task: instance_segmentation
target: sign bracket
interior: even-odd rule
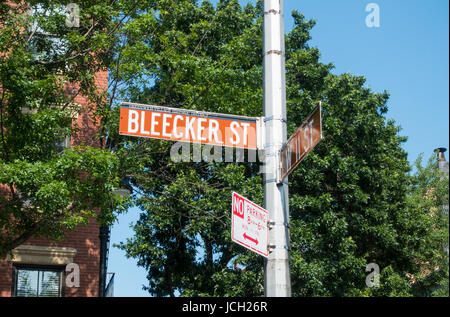
[[[291,248],[285,245],[283,246],[272,245],[267,246],[269,247],[269,253],[273,252],[274,249],[284,249],[288,251],[292,250],[290,249]]]
[[[257,150],[262,151],[260,150],[264,150],[265,138],[265,118],[263,117],[258,117],[256,120],[256,125],[257,129],[256,133],[257,143]]]
[[[280,222],[270,221],[269,223],[268,221],[269,229],[271,229],[275,226],[283,226],[289,229],[290,228],[290,224],[286,222]]]

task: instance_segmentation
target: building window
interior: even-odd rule
[[[30,12],[34,19],[29,31],[30,41],[30,49],[36,60],[43,61],[54,61],[65,55],[68,50],[68,41],[61,36],[66,28],[60,21],[63,21],[66,16],[66,8],[58,4],[52,4],[44,5],[39,3],[32,6]]]
[[[49,267],[39,266],[15,265],[13,268],[13,296],[20,297],[62,297],[63,287],[63,276],[64,272],[63,267]]]
[[[70,148],[71,146],[71,138],[70,136],[66,136],[65,138],[60,141],[55,143],[55,148],[56,152],[60,154],[63,153],[66,148]]]

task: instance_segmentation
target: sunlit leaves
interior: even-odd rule
[[[0,254],[4,254],[35,234],[52,239],[62,238],[67,231],[96,218],[102,223],[111,224],[115,217],[113,210],[121,210],[126,205],[124,199],[112,195],[112,191],[119,186],[118,170],[120,162],[114,154],[107,150],[96,149],[83,145],[75,136],[90,129],[89,143],[101,145],[107,128],[99,125],[93,128],[92,123],[109,112],[104,87],[100,88],[95,74],[108,67],[119,26],[116,19],[122,4],[117,2],[111,3],[86,0],[77,2],[80,7],[80,26],[72,28],[65,25],[67,1],[45,1],[7,2],[0,5],[0,136],[0,184],[4,184],[0,193]],[[77,96],[83,96],[88,103],[82,113]],[[70,135],[73,144],[81,145],[73,149],[68,148]],[[77,117],[84,119],[81,127],[74,124]]]

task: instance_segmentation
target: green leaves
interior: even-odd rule
[[[308,21],[298,12],[294,12],[295,27],[286,37],[287,102],[288,136],[300,125],[318,101],[322,101],[324,138],[289,176],[292,292],[294,296],[408,296],[415,293],[411,276],[418,277],[423,268],[441,263],[439,241],[445,241],[439,216],[430,217],[429,210],[448,200],[440,186],[421,168],[419,176],[411,178],[407,155],[401,146],[407,139],[399,134],[400,128],[385,117],[389,95],[386,91],[377,93],[368,88],[363,77],[349,74],[335,75],[330,73],[333,65],[320,63],[320,50],[308,46],[314,21]],[[169,158],[171,142],[128,138],[111,134],[118,149],[120,162],[138,192],[135,202],[143,211],[134,227],[135,235],[118,246],[147,270],[149,283],[144,287],[156,296],[261,296],[263,292],[263,259],[230,241],[231,192],[236,191],[262,206],[263,202],[262,176],[256,163],[213,163],[201,162],[175,163]],[[126,23],[119,53],[114,58],[119,67],[115,79],[118,83],[117,95],[132,101],[217,112],[256,116],[262,116],[262,2],[241,8],[237,0],[219,1],[216,8],[205,0],[199,5],[194,1],[147,1],[141,11]],[[380,287],[372,290],[365,284],[368,263],[375,263],[381,268]],[[431,188],[440,193],[435,200],[422,199]],[[117,120],[117,113],[112,110],[112,121]]]
[[[44,234],[51,238],[62,236],[65,228],[74,228],[75,224],[86,223],[88,217],[96,216],[100,222],[112,223],[114,216],[110,213],[114,207],[122,203],[121,199],[112,195],[113,188],[118,187],[117,170],[118,166],[116,157],[109,153],[87,147],[80,147],[73,149],[67,149],[64,154],[48,162],[31,162],[19,160],[9,163],[2,163],[0,171],[0,184],[14,184],[15,193],[16,197],[1,196],[1,201],[3,211],[0,224],[4,230],[2,236],[2,247],[6,247],[16,237],[10,233],[27,231],[27,222],[32,220],[43,221],[51,220],[51,231],[44,225],[36,234]],[[9,214],[14,214],[14,219],[9,218]],[[103,211],[96,215],[97,210]]]
[[[101,145],[107,128],[97,125],[99,116],[109,112],[105,92],[107,83],[99,80],[98,72],[105,69],[110,65],[112,49],[116,44],[119,25],[115,19],[122,3],[103,3],[87,0],[76,3],[80,6],[80,25],[77,29],[65,25],[65,11],[66,1],[32,1],[1,4],[0,17],[0,125],[0,185],[0,217],[0,252],[2,256],[34,235],[39,235],[53,239],[62,238],[67,231],[96,217],[102,223],[111,224],[115,217],[114,210],[122,212],[128,201],[112,195],[112,190],[119,187],[118,171],[120,162],[114,154],[107,150],[95,149],[84,145],[71,149],[63,147],[83,142],[78,137],[84,133],[84,140]],[[81,126],[74,125],[76,118]]]

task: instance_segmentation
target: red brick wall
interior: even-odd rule
[[[94,109],[87,107],[88,101],[86,97],[79,95],[77,95],[74,100],[74,103],[79,104],[84,106],[77,119],[75,121],[73,125],[79,128],[72,136],[72,146],[81,144],[82,143],[89,146],[98,147],[100,146],[100,141],[96,135],[98,131],[99,120],[97,117],[97,122],[93,121],[92,116],[89,111]],[[108,85],[108,71],[101,71],[96,74],[95,79],[95,83],[96,87],[100,90],[106,90]],[[76,87],[74,90],[77,91]]]
[[[23,245],[66,247],[74,248],[78,251],[73,261],[80,267],[80,288],[72,287],[73,288],[65,287],[64,292],[64,297],[94,297],[98,296],[99,278],[100,249],[99,232],[99,227],[97,221],[93,220],[86,226],[80,226],[73,231],[69,232],[63,241],[53,242],[43,238],[33,238],[24,243]],[[12,273],[13,263],[9,261],[0,260],[0,297],[7,297],[11,296],[12,282]]]
[[[64,294],[67,297],[95,297],[99,295],[100,242],[99,235],[99,225],[94,219],[86,226],[80,226],[73,231],[68,232],[66,239],[58,242],[54,242],[41,238],[33,238],[24,243],[24,245],[67,247],[74,248],[78,251],[73,262],[79,265],[80,271],[80,288],[71,288],[65,287]],[[100,146],[99,138],[93,137],[97,133],[98,122],[93,122],[90,118],[87,98],[82,96],[78,96],[74,99],[75,103],[82,105],[83,109],[73,125],[80,127],[79,132],[72,136],[72,146],[82,143],[96,147]],[[12,271],[13,263],[0,258],[0,297],[11,297],[12,283]],[[99,90],[106,90],[108,82],[108,71],[97,72],[95,82]]]

